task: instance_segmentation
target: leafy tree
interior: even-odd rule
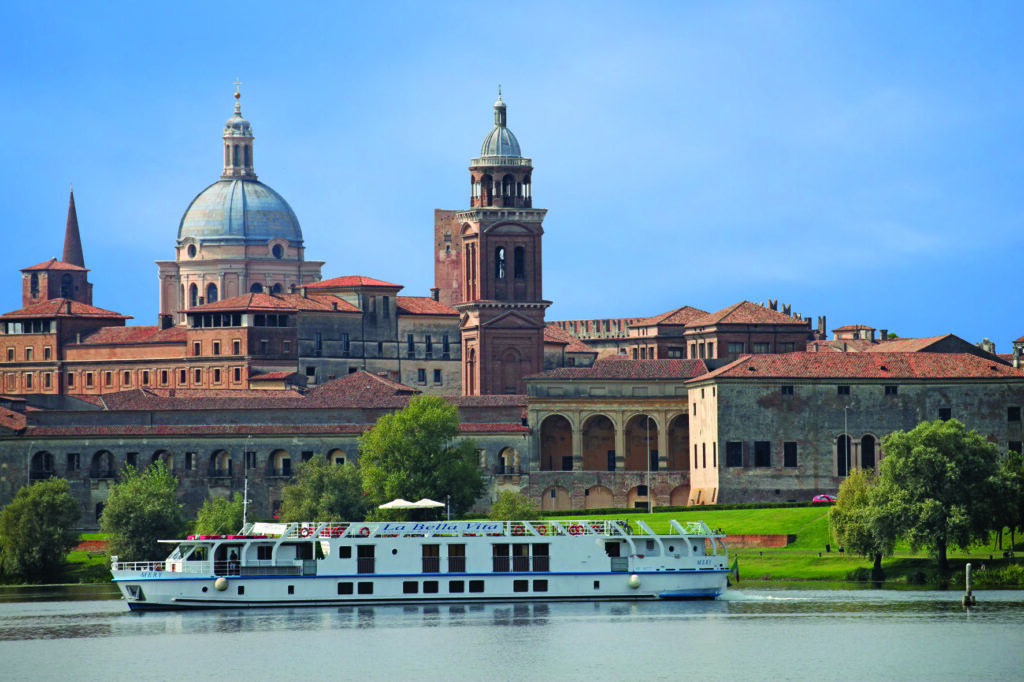
[[[293,481],[283,489],[283,500],[280,517],[285,521],[358,521],[365,519],[367,504],[363,489],[363,479],[359,468],[350,463],[339,465],[330,463],[320,454],[301,464]]]
[[[163,462],[159,460],[141,473],[132,466],[126,466],[122,473],[121,481],[112,486],[101,519],[101,529],[110,535],[110,553],[125,561],[143,561],[161,559],[167,552],[158,544],[158,540],[177,538],[184,534],[186,526],[182,511],[182,505],[177,501],[176,494],[178,482]]]
[[[47,582],[59,576],[68,552],[78,543],[78,534],[72,529],[81,517],[81,505],[71,496],[69,483],[63,479],[52,478],[20,489],[12,501],[0,515],[0,535],[4,539],[0,553],[0,571],[29,582]]]
[[[936,555],[939,571],[948,571],[947,550],[951,546],[966,548],[975,542],[987,540],[993,525],[994,513],[993,503],[997,496],[998,452],[995,446],[956,420],[923,422],[909,432],[895,432],[885,437],[883,445],[886,456],[882,463],[881,497],[900,523],[900,534],[914,548],[927,547]]]
[[[1015,544],[1015,536],[1017,529],[1024,528],[1024,455],[1011,451],[1007,457],[1003,460],[999,474],[1000,491],[998,503],[996,507],[995,525],[999,536],[999,545],[1001,550],[1003,529],[1009,527],[1011,535],[1011,549]]]
[[[232,534],[242,528],[244,507],[244,501],[241,493],[236,492],[232,498],[218,497],[205,500],[197,515],[194,531],[198,534]]]
[[[510,521],[517,520],[533,520],[538,518],[539,510],[532,500],[518,492],[505,491],[501,493],[491,508],[489,515],[490,520]]]
[[[838,543],[850,551],[873,560],[872,576],[873,580],[882,580],[884,576],[881,563],[882,558],[893,555],[898,529],[896,521],[880,497],[879,480],[872,471],[854,469],[840,487],[836,503],[829,512],[829,520]]]
[[[399,497],[413,501],[426,497],[442,502],[450,495],[451,508],[456,514],[468,511],[484,491],[484,479],[478,463],[478,448],[474,440],[460,438],[458,410],[455,406],[437,396],[415,396],[403,410],[381,417],[375,426],[360,438],[360,459],[365,485],[371,500],[375,506]]]

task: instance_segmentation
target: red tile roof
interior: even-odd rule
[[[569,367],[555,369],[526,377],[530,379],[572,379],[583,380],[626,379],[688,379],[706,374],[708,370],[703,360],[677,359],[649,360],[635,360],[615,357],[597,360],[593,366],[585,368]]]
[[[401,289],[403,286],[367,277],[355,275],[356,276],[343,276],[317,282],[300,285],[311,289],[318,288],[327,288],[336,287],[340,288],[365,287],[379,287],[396,288]]]
[[[329,312],[333,311],[348,312],[360,312],[357,307],[335,296],[327,294],[315,294],[304,297],[299,294],[250,293],[190,308],[185,312],[192,313],[223,311],[278,311]]]
[[[12,431],[19,431],[25,428],[26,424],[26,417],[24,413],[8,409],[4,407],[0,407],[0,429],[6,429]]]
[[[88,272],[87,268],[69,263],[64,262],[52,257],[49,261],[28,267],[21,270],[23,272],[31,271],[52,270],[83,271]]]
[[[711,378],[743,379],[752,381],[787,378],[796,379],[971,379],[980,380],[1003,379],[1018,379],[1024,381],[1024,372],[999,362],[964,353],[873,352],[869,353],[795,353],[745,356],[694,381],[701,381]]]
[[[955,336],[951,334],[938,336],[921,338],[899,338],[891,340],[883,340],[871,349],[877,352],[919,352],[925,349],[939,341],[951,337]]]
[[[186,340],[186,330],[184,326],[175,326],[163,329],[156,325],[144,326],[105,327],[85,337],[79,343],[83,345],[112,345],[135,344],[172,344],[181,343]]]
[[[783,325],[796,325],[809,327],[810,320],[800,320],[765,307],[748,301],[742,301],[719,311],[693,319],[687,326],[692,327],[702,327],[720,324],[760,324]]]
[[[413,395],[420,393],[419,390],[366,371],[360,370],[318,386],[309,391],[305,398],[303,407],[375,407],[398,409],[404,406]]]
[[[298,374],[293,371],[280,371],[278,372],[272,372],[250,375],[250,381],[259,381],[284,380],[295,376]]]
[[[631,326],[636,327],[659,325],[687,325],[699,318],[708,315],[707,311],[688,306],[684,306],[653,317],[641,319],[634,322]]]
[[[565,330],[553,324],[547,324],[544,330],[544,344],[559,344],[565,346],[565,351],[569,353],[595,353],[597,352],[585,343]]]
[[[459,315],[458,311],[453,308],[430,297],[396,296],[396,307],[401,314],[418,315],[434,315],[455,316]]]
[[[852,325],[847,325],[835,328],[832,332],[841,332],[850,331],[867,330],[874,331],[876,328],[860,324],[856,324]]]
[[[133,318],[112,311],[106,310],[68,299],[59,298],[52,299],[4,314],[0,318],[34,318],[57,317],[75,317],[118,319],[124,320]],[[70,313],[68,310],[70,303]]]
[[[859,352],[871,350],[877,345],[877,342],[866,339],[833,339],[829,340],[818,340],[808,341],[806,349],[809,352]]]

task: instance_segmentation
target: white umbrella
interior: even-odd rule
[[[399,498],[378,506],[379,509],[404,509],[419,508],[417,503],[410,502],[401,498]]]
[[[443,503],[431,500],[427,498],[423,498],[416,502],[411,504],[409,508],[437,508],[444,507],[447,506]]]

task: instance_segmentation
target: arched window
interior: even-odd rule
[[[61,277],[61,297],[64,298],[69,299],[73,297],[73,278],[71,274],[67,273]]]
[[[506,198],[513,196],[515,185],[515,181],[512,175],[505,175],[502,180],[502,187],[501,185],[502,196]]]
[[[517,246],[514,250],[514,275],[515,279],[525,279],[525,248],[521,246]]]
[[[876,470],[876,439],[871,435],[864,435],[861,441],[861,468],[871,471]]]
[[[263,293],[263,287],[261,283],[255,282],[250,287],[250,293]]]
[[[244,164],[246,168],[251,168],[251,149],[249,145],[244,146]]]
[[[206,294],[206,303],[213,303],[218,301],[218,289],[216,283],[211,283],[207,285]]]
[[[224,163],[225,167],[230,166],[230,145],[225,144],[225,148]]]
[[[33,296],[37,296],[39,293],[39,279],[38,274],[34,273],[30,277],[30,294]]]
[[[837,448],[836,452],[837,464],[836,469],[838,477],[845,477],[849,475],[850,466],[852,457],[851,446],[851,440],[848,435],[843,434],[837,440]]]
[[[272,287],[271,289],[272,293],[279,294],[283,292],[283,287],[281,283],[275,283]]]
[[[189,287],[189,306],[194,307],[198,305],[198,288],[196,284],[192,283]]]
[[[493,179],[489,174],[485,174],[480,181],[482,189],[483,199],[482,204],[486,206],[492,206],[493,200],[492,192],[493,188]]]
[[[233,145],[233,166],[239,166],[239,145]]]
[[[502,246],[498,246],[495,251],[495,279],[504,279],[505,277],[506,257],[505,248]]]

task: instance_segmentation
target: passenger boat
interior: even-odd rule
[[[723,534],[712,532],[705,523],[670,521],[668,533],[656,533],[643,521],[600,520],[484,521],[445,522],[285,523],[250,523],[237,535],[202,535],[167,541],[177,546],[163,562],[123,562],[112,556],[112,574],[130,609],[164,609],[484,601],[715,598],[725,591],[729,566]]]

